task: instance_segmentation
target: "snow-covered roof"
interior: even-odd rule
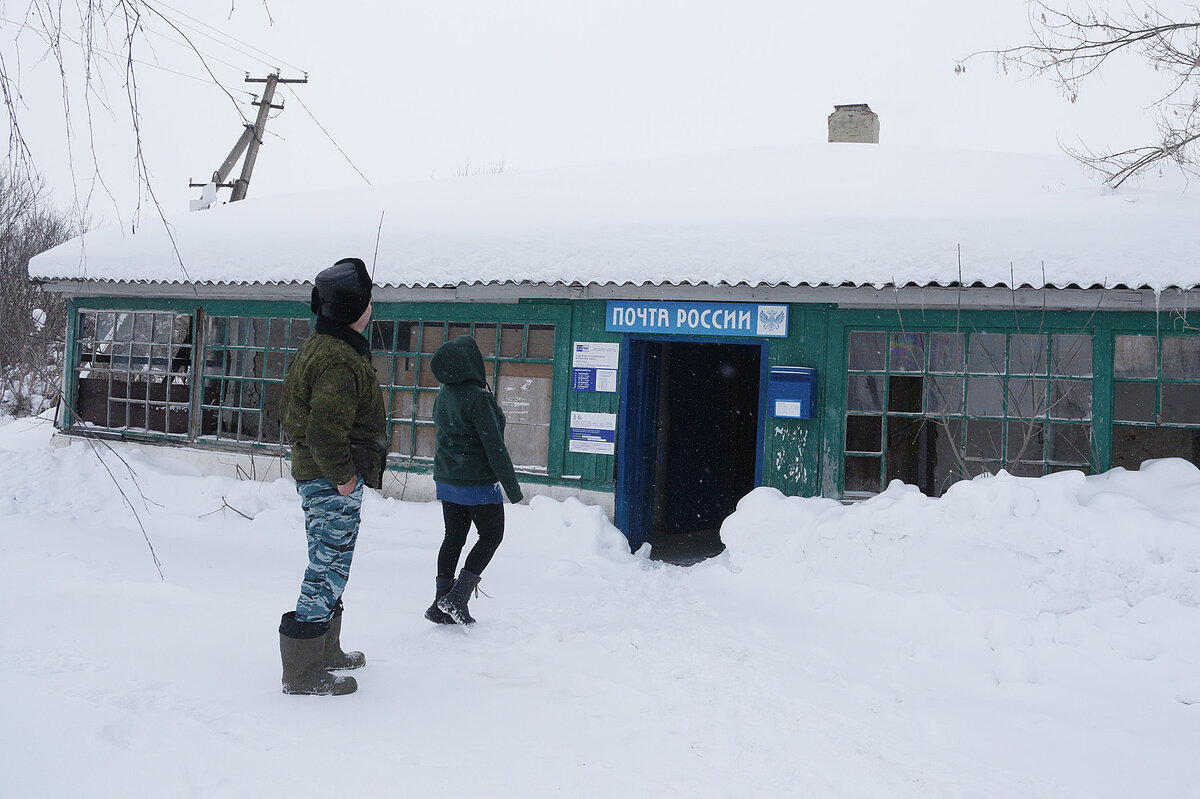
[[[456,178],[389,186],[256,198],[170,218],[170,227],[148,220],[133,234],[119,227],[98,229],[38,256],[30,263],[30,275],[39,279],[257,284],[304,282],[342,257],[355,256],[373,264],[376,284],[398,288],[502,283],[629,284],[869,285],[1110,286],[1189,289],[1200,284],[1200,196],[1174,175],[1155,176],[1113,192],[1066,155],[1026,155],[857,144],[818,144],[702,154],[624,163]]]

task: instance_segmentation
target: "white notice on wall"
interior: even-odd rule
[[[610,369],[614,370],[618,368],[620,343],[586,342],[574,342],[572,366],[577,368]]]
[[[584,412],[572,412],[570,416],[569,451],[574,452],[608,455],[615,454],[615,444],[616,414]]]

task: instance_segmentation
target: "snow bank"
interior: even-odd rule
[[[388,796],[570,796],[1073,797],[1183,796],[1197,783],[1200,698],[1197,592],[1200,473],[1181,460],[1094,477],[1069,472],[1034,481],[1004,475],[960,484],[936,501],[900,484],[855,507],[759,489],[746,496],[723,528],[728,553],[688,570],[632,555],[599,508],[541,497],[509,509],[506,537],[471,607],[480,624],[470,629],[434,627],[421,617],[431,598],[442,517],[437,503],[406,503],[369,493],[346,602],[344,642],[367,653],[358,694],[336,699],[282,696],[275,625],[294,600],[305,563],[302,514],[291,482],[220,478],[119,445],[53,447],[48,421],[0,419],[0,548],[11,605],[0,647],[0,747],[6,789],[14,795],[291,796],[301,792]],[[161,580],[146,541],[162,563]]]

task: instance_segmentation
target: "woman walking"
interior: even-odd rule
[[[433,473],[437,498],[442,504],[446,534],[438,554],[435,601],[425,612],[426,619],[439,624],[474,624],[468,610],[468,599],[503,538],[505,518],[501,485],[511,503],[520,502],[523,496],[504,440],[505,416],[487,384],[483,355],[472,336],[459,336],[440,347],[431,358],[431,370],[441,385],[434,404],[433,416],[436,426],[436,448]],[[471,549],[456,580],[455,573],[472,522],[480,538]]]

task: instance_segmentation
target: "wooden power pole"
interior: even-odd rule
[[[213,174],[210,182],[204,184],[189,182],[190,187],[203,187],[201,199],[191,203],[192,210],[208,208],[216,201],[216,188],[232,188],[231,203],[245,198],[258,153],[262,144],[270,109],[282,110],[284,106],[271,104],[278,84],[307,83],[307,76],[299,79],[283,79],[276,71],[263,78],[252,78],[247,74],[245,81],[249,83],[265,83],[262,99],[256,99],[251,103],[259,108],[255,123],[245,125],[243,132],[225,160]],[[239,178],[233,183],[225,183],[233,168],[244,152],[245,158]]]

